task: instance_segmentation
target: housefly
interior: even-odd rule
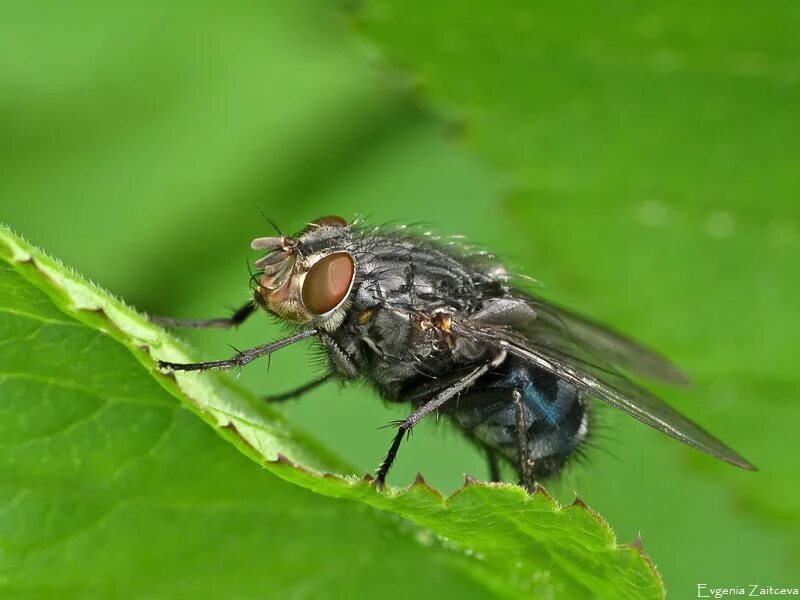
[[[192,371],[239,367],[286,346],[313,337],[327,356],[327,374],[294,391],[271,398],[276,401],[296,397],[330,380],[366,380],[387,402],[411,404],[407,419],[393,423],[397,430],[374,481],[381,488],[406,434],[430,413],[442,414],[487,453],[492,479],[499,479],[499,462],[511,463],[525,488],[533,490],[537,482],[557,474],[587,439],[592,429],[591,399],[596,398],[686,444],[743,469],[755,470],[750,462],[628,377],[628,373],[679,385],[687,382],[683,374],[663,357],[629,339],[521,289],[503,267],[486,253],[473,253],[404,227],[370,227],[331,215],[315,220],[294,236],[278,235],[253,239],[251,247],[266,254],[255,262],[252,299],[229,318],[200,321],[160,320],[169,326],[222,327],[238,325],[261,307],[292,327],[292,333],[283,339],[240,352],[231,359],[187,364],[159,362],[161,369]]]

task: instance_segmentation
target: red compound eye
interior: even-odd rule
[[[350,289],[354,274],[354,265],[352,257],[347,252],[339,252],[328,255],[316,262],[307,273],[302,287],[302,301],[308,311],[315,315],[322,315],[336,308],[345,298]]]

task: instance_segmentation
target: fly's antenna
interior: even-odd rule
[[[283,233],[282,232],[275,223],[275,222],[265,215],[264,215],[266,220],[270,225],[276,232],[279,235],[283,237]]]
[[[261,215],[274,230],[279,236],[283,237],[284,235],[280,229],[275,223],[275,222],[266,215],[260,206],[254,203],[255,208],[258,210]]]

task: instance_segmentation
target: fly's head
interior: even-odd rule
[[[344,317],[356,272],[356,264],[352,254],[346,249],[351,246],[352,235],[348,223],[340,217],[328,216],[316,220],[292,237],[281,236],[257,238],[251,244],[252,249],[269,251],[267,255],[254,263],[260,272],[255,277],[254,300],[260,305],[280,318],[299,324],[315,323],[330,330],[337,328]]]

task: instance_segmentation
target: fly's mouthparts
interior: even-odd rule
[[[271,236],[269,237],[262,237],[252,240],[251,244],[251,248],[255,250],[275,250],[284,249],[288,244],[288,238],[281,236]]]

